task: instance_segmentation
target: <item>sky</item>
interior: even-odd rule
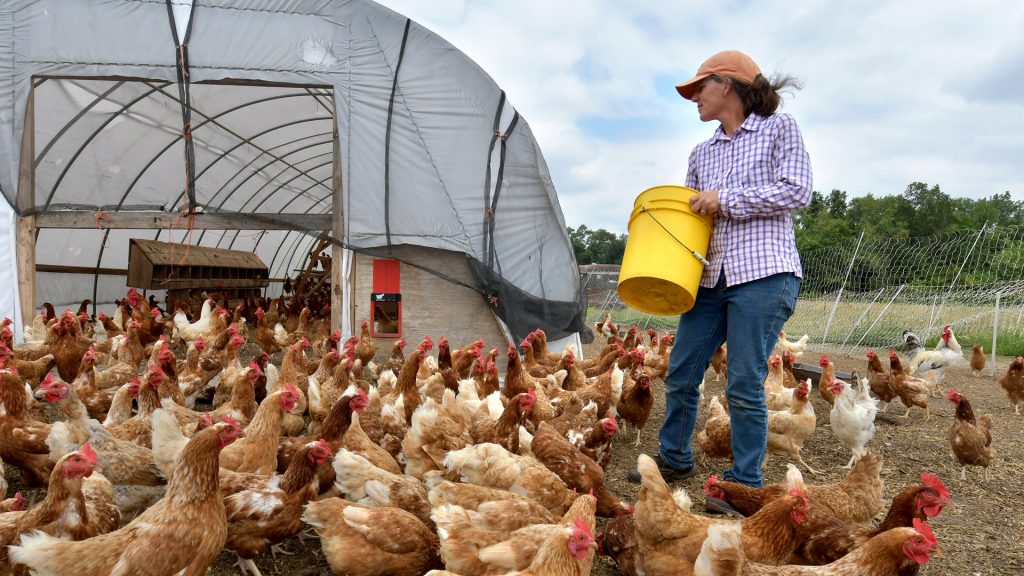
[[[651,186],[684,183],[689,150],[712,135],[718,123],[700,123],[694,104],[680,98],[673,86],[692,76],[705,58],[720,50],[737,49],[750,54],[769,77],[777,73],[797,76],[805,86],[785,100],[782,111],[792,114],[800,125],[814,170],[814,189],[826,192],[840,188],[851,196],[900,194],[913,181],[938,184],[947,195],[979,198],[1006,191],[1024,200],[1024,3],[1016,0],[932,1],[743,0],[695,1],[522,0],[382,0],[382,4],[434,31],[474,60],[493,77],[531,127],[548,163],[567,224],[624,233],[634,197]]]

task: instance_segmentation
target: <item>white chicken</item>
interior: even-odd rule
[[[866,378],[859,380],[858,386],[853,386],[845,381],[834,379],[828,384],[829,389],[835,396],[835,401],[830,414],[830,425],[835,436],[854,453],[848,464],[842,468],[851,469],[856,460],[866,453],[865,447],[875,433],[874,419],[877,413],[879,400],[868,394],[868,382]]]
[[[781,352],[788,351],[791,353],[794,358],[799,358],[806,349],[809,338],[809,334],[804,334],[798,341],[794,342],[788,341],[784,331],[780,331],[778,342],[777,344]]]
[[[190,323],[183,310],[178,309],[173,318],[177,336],[189,343],[207,335],[210,327],[210,319],[214,303],[213,299],[208,298],[203,304],[199,319],[195,322]]]
[[[943,332],[939,342],[935,349],[931,351],[926,350],[917,335],[911,332],[904,332],[904,340],[908,348],[908,353],[910,357],[910,374],[919,373],[926,379],[935,383],[935,387],[939,388],[947,370],[957,365],[963,360],[963,356],[961,347],[952,331],[951,326],[947,324],[943,327]],[[933,377],[928,376],[929,371],[933,373]],[[936,394],[940,391],[936,390]]]

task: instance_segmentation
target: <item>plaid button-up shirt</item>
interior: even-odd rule
[[[810,202],[812,194],[812,170],[802,137],[794,119],[790,115],[781,113],[766,117],[750,114],[731,139],[719,125],[712,138],[698,145],[690,155],[686,186],[702,191],[719,189],[720,210],[716,216],[707,259],[710,263],[704,270],[700,286],[714,288],[724,268],[727,287],[788,271],[802,278],[802,269],[796,246],[791,212],[805,208]]]

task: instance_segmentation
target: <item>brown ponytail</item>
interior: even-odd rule
[[[791,76],[777,76],[770,80],[759,73],[755,78],[753,84],[748,84],[732,77],[727,77],[730,84],[736,91],[737,95],[743,104],[745,117],[755,113],[761,116],[773,115],[781,104],[781,92],[787,89],[799,89],[803,86],[797,79]]]

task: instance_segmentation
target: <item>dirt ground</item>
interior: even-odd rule
[[[932,558],[920,573],[929,576],[1024,574],[1024,522],[1019,511],[1024,489],[1024,415],[1016,417],[997,381],[990,377],[975,378],[965,366],[946,376],[945,389],[955,386],[970,400],[976,413],[993,415],[993,444],[999,455],[990,468],[991,481],[983,481],[981,469],[968,469],[966,481],[960,481],[960,469],[949,448],[947,432],[953,418],[953,406],[943,398],[929,400],[933,419],[925,423],[923,410],[915,409],[906,421],[898,416],[903,412],[898,402],[876,420],[877,432],[869,447],[880,451],[885,459],[883,470],[885,498],[890,499],[910,483],[917,482],[922,471],[936,473],[951,490],[955,505],[931,521],[944,556]],[[614,453],[605,479],[611,490],[627,501],[636,501],[637,487],[626,480],[627,471],[635,466],[638,453],[656,454],[657,436],[663,415],[663,386],[659,380],[654,386],[657,397],[649,423],[641,435],[641,447],[635,448],[636,431],[625,428],[614,441]],[[847,462],[851,453],[833,437],[828,428],[828,404],[813,390],[811,395],[818,418],[817,430],[804,446],[804,459],[823,474],[817,478],[805,472],[806,482],[829,483],[841,480],[847,471],[838,468]],[[255,560],[263,575],[315,576],[332,574],[316,540],[301,541],[298,537],[285,541],[281,548],[289,554],[265,555]],[[729,462],[704,459],[698,449],[698,474],[684,483],[699,512],[703,484],[709,474],[721,474]],[[225,551],[207,573],[216,576],[238,575],[234,554]],[[774,455],[765,471],[766,482],[783,482],[787,457]],[[866,370],[866,361],[863,357],[833,357],[839,371]],[[608,558],[598,558],[592,574],[599,576],[622,574]],[[722,392],[724,382],[716,383],[714,372],[707,372],[706,398]],[[25,490],[15,469],[6,466],[11,495],[16,490]],[[28,500],[43,498],[42,491],[26,490]],[[697,425],[702,428],[705,415],[703,406]],[[1001,358],[999,377],[1008,362]],[[596,343],[586,350],[593,354]]]

